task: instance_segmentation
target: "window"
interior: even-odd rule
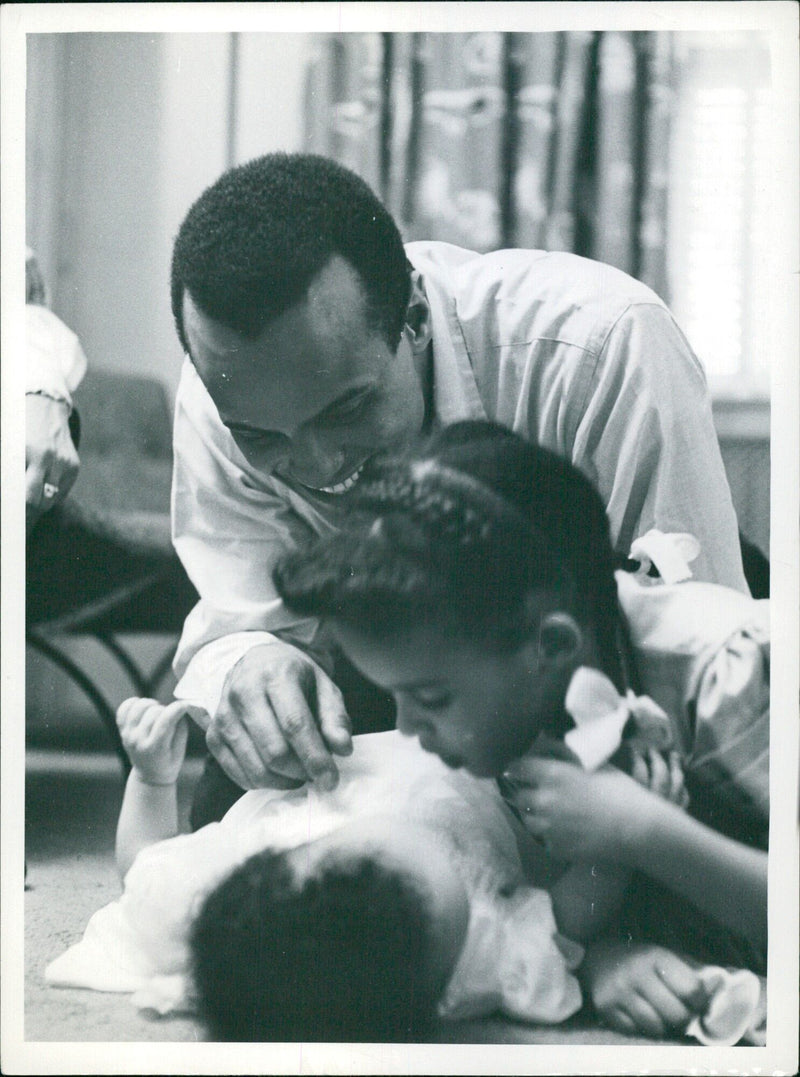
[[[709,34],[679,33],[675,35],[678,67],[671,166],[669,244],[671,305],[692,346],[705,365],[713,395],[718,398],[766,399],[769,391],[769,296],[768,257],[775,210],[771,169],[770,85],[769,50],[759,34]]]

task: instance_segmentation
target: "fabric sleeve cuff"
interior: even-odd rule
[[[275,644],[281,642],[274,634],[262,631],[246,631],[231,634],[212,641],[204,646],[194,655],[175,688],[174,694],[177,699],[183,699],[199,705],[212,717],[217,713],[227,676],[240,659],[254,647]]]

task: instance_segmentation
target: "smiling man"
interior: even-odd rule
[[[196,699],[210,715],[205,736],[212,756],[237,787],[285,786],[307,778],[331,785],[337,780],[335,756],[351,751],[350,725],[322,630],[284,608],[272,584],[271,571],[280,554],[313,533],[335,529],[345,495],[370,457],[384,449],[398,450],[435,426],[466,418],[492,418],[567,457],[594,481],[607,505],[616,547],[623,552],[649,529],[693,532],[703,545],[694,576],[745,590],[735,517],[714,431],[703,370],[662,302],[646,287],[614,269],[569,254],[511,250],[482,255],[433,241],[403,245],[394,221],[363,180],[328,159],[277,153],[228,171],[197,200],[180,228],[173,255],[171,302],[186,357],[176,402],[173,522],[175,546],[201,598],[187,619],[176,659],[177,695]],[[222,814],[233,788],[210,813]]]

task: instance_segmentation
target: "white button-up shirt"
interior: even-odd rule
[[[408,258],[421,274],[432,313],[435,416],[442,425],[463,419],[491,418],[567,458],[594,482],[606,503],[615,547],[627,553],[634,538],[652,529],[696,534],[703,550],[692,566],[695,578],[720,583],[746,592],[734,510],[717,442],[703,369],[665,305],[650,289],[614,268],[566,253],[508,250],[482,255],[439,242],[420,242],[407,245]],[[247,465],[188,358],[184,362],[176,403],[173,536],[176,549],[201,599],[187,618],[174,665],[180,678],[176,694],[197,700],[214,715],[227,673],[250,647],[283,638],[314,653],[315,623],[292,616],[276,594],[271,573],[278,557],[309,534],[334,528],[336,508],[308,498]]]

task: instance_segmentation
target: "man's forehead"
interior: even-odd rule
[[[234,422],[283,431],[295,427],[331,405],[341,396],[380,377],[381,364],[373,348],[364,347],[364,337],[349,333],[331,331],[324,321],[315,325],[305,306],[291,309],[271,322],[256,340],[249,340],[205,315],[187,294],[184,300],[185,327],[193,361],[224,422]]]
[[[243,343],[242,335],[208,316],[197,306],[188,290],[184,290],[182,312],[184,327],[193,358],[205,357],[206,353],[211,357],[217,356],[221,358],[229,355],[233,356],[240,351]]]
[[[272,337],[278,340],[287,332],[296,341],[298,324],[320,343],[347,339],[357,342],[373,335],[376,330],[369,324],[367,296],[358,274],[344,258],[335,254],[312,279],[304,297],[267,323],[258,339],[268,341]],[[235,356],[247,351],[247,343],[253,343],[236,330],[225,325],[205,313],[195,302],[187,288],[184,292],[182,307],[184,326],[190,347],[200,345],[210,358]]]

